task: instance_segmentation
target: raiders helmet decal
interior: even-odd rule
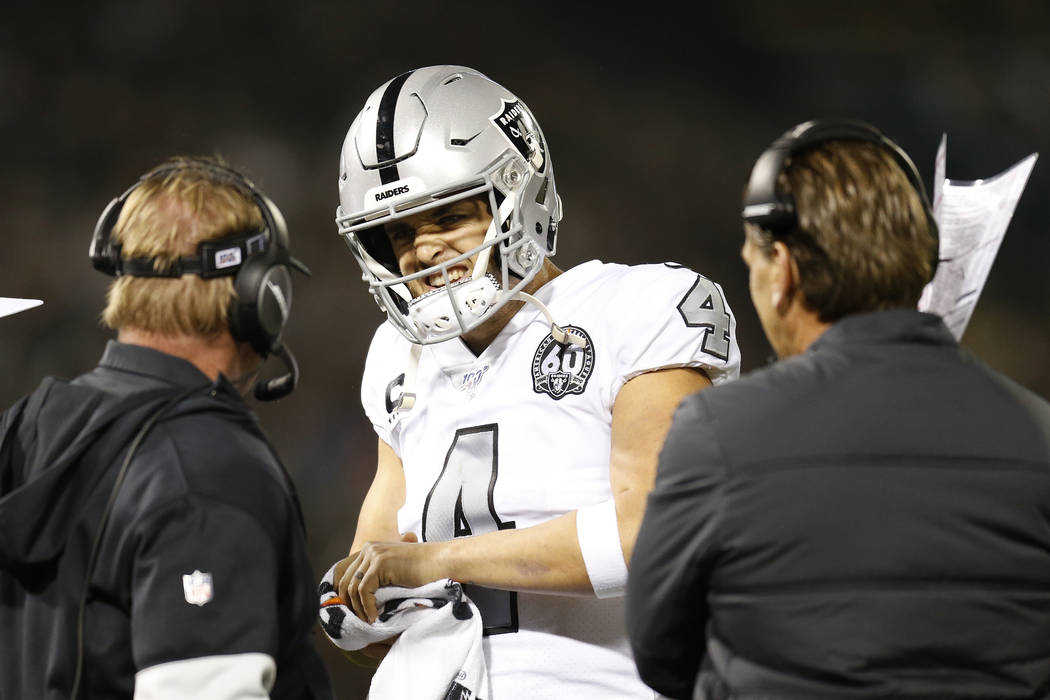
[[[500,129],[513,146],[530,165],[539,173],[543,173],[546,165],[546,153],[542,135],[529,114],[518,100],[508,101],[503,99],[501,111],[489,118],[493,124]]]

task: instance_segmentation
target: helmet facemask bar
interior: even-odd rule
[[[515,152],[507,151],[488,168],[483,175],[431,193],[350,216],[337,209],[339,231],[357,260],[371,292],[394,326],[411,342],[421,344],[437,343],[465,334],[487,321],[494,311],[513,299],[537,274],[547,254],[545,239],[539,238],[525,226],[520,197],[534,196],[529,186],[536,176]],[[373,255],[362,239],[359,232],[487,192],[492,219],[483,243],[471,250],[423,270],[407,275],[396,274]],[[412,299],[407,282],[440,273],[445,285],[417,298]],[[471,277],[451,282],[447,270],[477,256]]]
[[[486,193],[491,190],[491,183],[482,178],[471,178],[469,181],[409,200],[394,202],[363,213],[346,214],[340,204],[336,212],[337,234],[342,237],[362,270],[362,280],[369,285],[369,289],[381,310],[387,313],[392,323],[405,333],[402,322],[412,295],[402,279],[391,247],[391,259],[387,265],[377,256],[363,240],[361,234],[367,230],[374,231],[376,235],[385,237],[384,224],[414,214],[440,207],[459,200]],[[377,294],[376,286],[380,281],[395,289],[395,294]],[[387,309],[395,309],[401,312],[400,318]]]

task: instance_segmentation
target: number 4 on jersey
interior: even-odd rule
[[[498,475],[498,424],[491,424],[458,429],[446,456],[444,466],[425,502],[422,519],[423,541],[441,541],[515,527],[515,522],[502,520],[494,508],[493,493]],[[466,584],[463,589],[480,611],[485,635],[518,632],[517,593]]]
[[[730,328],[731,318],[721,291],[715,283],[701,275],[697,275],[696,281],[677,307],[687,326],[701,328],[705,336],[701,346],[702,351],[724,361],[728,361],[730,350]]]

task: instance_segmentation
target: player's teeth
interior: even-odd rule
[[[458,281],[466,276],[466,272],[462,269],[448,270],[448,279],[450,284]],[[444,277],[439,273],[434,275],[426,279],[430,287],[443,287],[445,284]]]

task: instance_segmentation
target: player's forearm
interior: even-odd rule
[[[612,501],[584,508],[529,528],[502,530],[445,541],[414,543],[414,538],[400,542],[367,542],[337,567],[338,594],[360,619],[372,622],[378,617],[374,593],[380,586],[395,585],[414,588],[436,580],[448,578],[497,589],[566,595],[597,595],[601,597],[620,595],[627,578]]]
[[[438,547],[436,554],[448,576],[458,581],[502,589],[543,593],[572,594],[584,595],[593,593],[577,539],[576,514],[572,512],[541,524],[526,528],[504,530],[437,543]]]
[[[645,495],[640,489],[625,489],[616,494],[613,504],[603,504],[567,514],[528,528],[505,530],[439,543],[442,563],[450,578],[463,582],[510,590],[548,593],[618,595],[610,586],[616,581],[607,580],[598,588],[591,575],[611,576],[621,582],[627,571],[615,572],[621,560],[625,565],[633,548],[644,513]],[[582,513],[608,507],[606,519],[588,512],[590,526],[580,529]],[[590,559],[585,560],[580,536],[589,536]]]
[[[367,541],[398,541],[402,538],[398,531],[397,514],[405,499],[405,485],[402,465],[393,448],[379,438],[377,447],[378,460],[376,473],[360,509],[356,531],[349,552],[355,552]]]

